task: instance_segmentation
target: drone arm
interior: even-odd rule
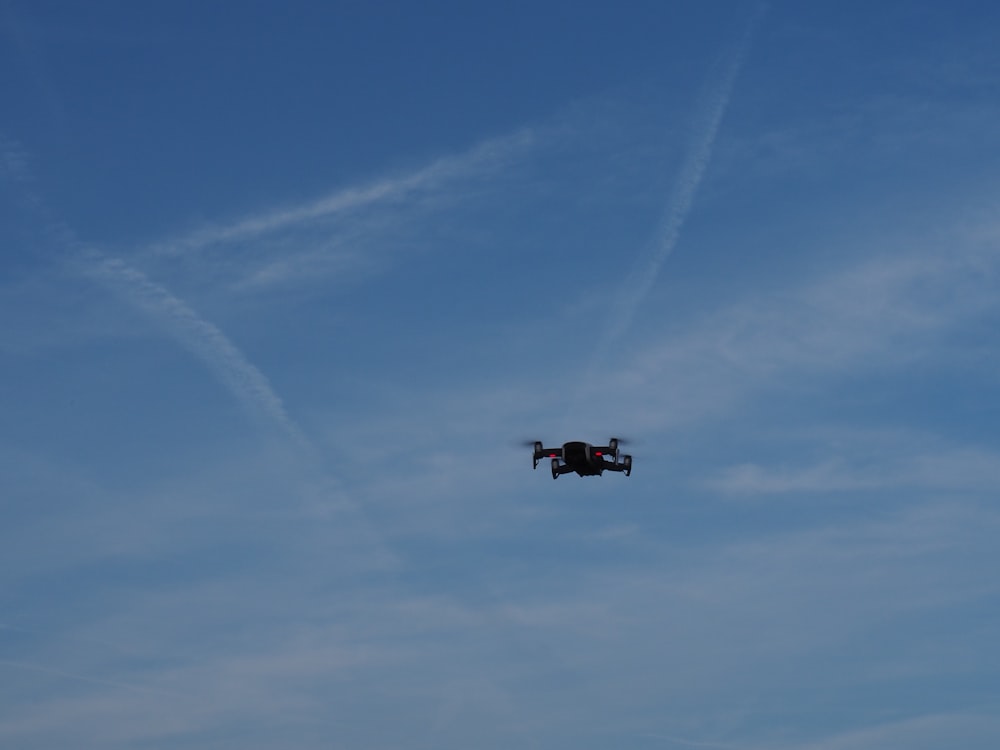
[[[562,464],[558,466],[553,468],[554,474],[560,476],[574,471],[575,470],[571,465]]]
[[[540,450],[536,450],[533,455],[536,462],[543,458],[563,458],[563,453],[562,448],[549,449],[547,448],[541,448]]]
[[[621,462],[614,460],[609,460],[605,459],[604,464],[604,470],[625,473],[628,477],[631,473],[632,463],[632,459],[631,455],[624,455]]]

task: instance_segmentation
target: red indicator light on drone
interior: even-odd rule
[[[557,454],[555,453],[551,453],[549,457],[553,458],[557,457]]]
[[[601,456],[603,455],[602,452],[598,451],[596,451],[595,454],[597,456]]]

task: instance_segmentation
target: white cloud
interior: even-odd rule
[[[864,479],[850,475],[844,468],[841,462],[831,460],[812,466],[787,469],[768,469],[752,463],[746,463],[727,468],[719,478],[705,481],[708,487],[729,494],[765,494],[842,491],[868,488],[881,485],[878,480]]]
[[[940,445],[930,451],[901,456],[886,455],[884,449],[876,449],[867,454],[856,449],[849,459],[842,456],[803,466],[770,467],[754,463],[745,463],[725,468],[719,476],[705,481],[707,487],[726,494],[739,495],[766,495],[839,492],[862,490],[910,488],[916,490],[943,492],[984,492],[1000,486],[1000,455],[978,448]],[[877,462],[872,466],[872,456],[877,456]]]

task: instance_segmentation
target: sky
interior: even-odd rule
[[[746,750],[993,750],[1000,741],[1000,431],[1000,53],[995,44],[1000,8],[986,2],[567,2],[99,2],[1,0],[0,22],[0,746],[30,750],[77,748],[171,750],[599,748]],[[634,473],[553,479],[523,442],[604,441],[628,437]]]

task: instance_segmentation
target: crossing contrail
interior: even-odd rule
[[[760,5],[738,41],[727,52],[710,73],[698,105],[693,136],[667,204],[667,211],[649,251],[638,261],[625,286],[625,292],[606,332],[605,345],[628,331],[637,311],[651,290],[665,261],[675,249],[683,226],[689,214],[711,157],[720,126],[730,102],[735,81],[743,66],[756,26],[766,6]]]
[[[363,186],[347,188],[300,205],[273,210],[247,217],[230,224],[205,227],[182,238],[152,246],[149,250],[154,255],[177,255],[219,243],[246,241],[271,232],[360,208],[383,201],[397,199],[408,194],[432,189],[449,180],[487,170],[508,160],[515,154],[531,145],[536,137],[532,130],[525,128],[508,135],[485,140],[464,153],[443,157],[413,172],[392,178],[383,179]]]
[[[254,419],[267,425],[275,426],[296,443],[296,447],[307,447],[309,442],[288,415],[282,402],[267,379],[225,335],[217,326],[199,316],[194,309],[161,286],[148,279],[142,272],[78,240],[70,228],[61,221],[54,219],[35,188],[27,154],[21,145],[0,135],[0,165],[11,181],[21,188],[21,198],[27,207],[42,218],[44,230],[70,263],[74,264],[86,274],[106,284],[159,322],[174,339],[204,362],[215,376]]]
[[[689,214],[711,157],[721,124],[731,99],[735,82],[744,64],[757,24],[767,8],[766,2],[757,6],[740,37],[723,55],[710,72],[697,105],[692,137],[679,173],[669,196],[666,213],[649,247],[637,260],[623,285],[616,305],[611,311],[606,329],[592,356],[570,408],[570,415],[576,414],[614,342],[629,332],[638,310],[649,294],[665,262],[677,245],[682,228]]]
[[[240,403],[251,416],[276,426],[302,448],[309,442],[289,416],[282,402],[265,376],[217,326],[202,318],[189,306],[166,289],[148,279],[142,272],[130,267],[119,259],[106,256],[92,248],[85,251],[85,272],[106,283],[160,323],[175,340],[205,363],[215,376]]]

